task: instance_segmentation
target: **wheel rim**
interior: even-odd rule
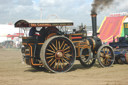
[[[75,50],[73,44],[67,39],[63,37],[59,37],[52,39],[47,45],[45,51],[45,55],[44,60],[46,68],[48,68],[50,71],[55,72],[64,72],[70,70],[70,69],[72,66],[74,62],[75,58]]]
[[[90,67],[94,64],[95,60],[93,57],[93,55],[91,51],[91,49],[85,48],[86,49],[81,49],[81,53],[80,60],[81,64],[85,67]]]
[[[98,60],[101,66],[105,67],[109,67],[110,66],[114,63],[114,58],[115,60],[114,55],[112,48],[108,46],[104,46],[106,47],[102,47],[99,52],[98,55],[99,56]]]

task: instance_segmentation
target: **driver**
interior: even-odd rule
[[[32,27],[29,32],[29,36],[30,36],[34,37],[36,32],[37,32],[36,27]]]

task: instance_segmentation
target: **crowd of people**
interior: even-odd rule
[[[2,48],[21,48],[22,44],[21,42],[17,41],[15,42],[11,40],[7,40],[1,43],[1,45]]]

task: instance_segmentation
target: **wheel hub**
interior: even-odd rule
[[[62,52],[57,52],[57,56],[60,57],[64,56],[63,55]]]
[[[109,55],[105,55],[105,56],[107,59],[111,57]]]
[[[57,51],[56,54],[56,58],[58,59],[62,58],[64,54],[63,53],[62,51]]]

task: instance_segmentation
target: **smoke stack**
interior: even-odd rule
[[[96,36],[97,36],[97,19],[96,21],[97,13],[98,13],[105,9],[105,8],[109,8],[110,6],[114,1],[115,0],[93,0],[92,8],[91,12],[92,20],[92,26],[93,34],[91,35]]]
[[[93,34],[91,35],[96,36],[97,36],[97,14],[96,13],[92,13],[91,15],[92,19],[92,28]]]

